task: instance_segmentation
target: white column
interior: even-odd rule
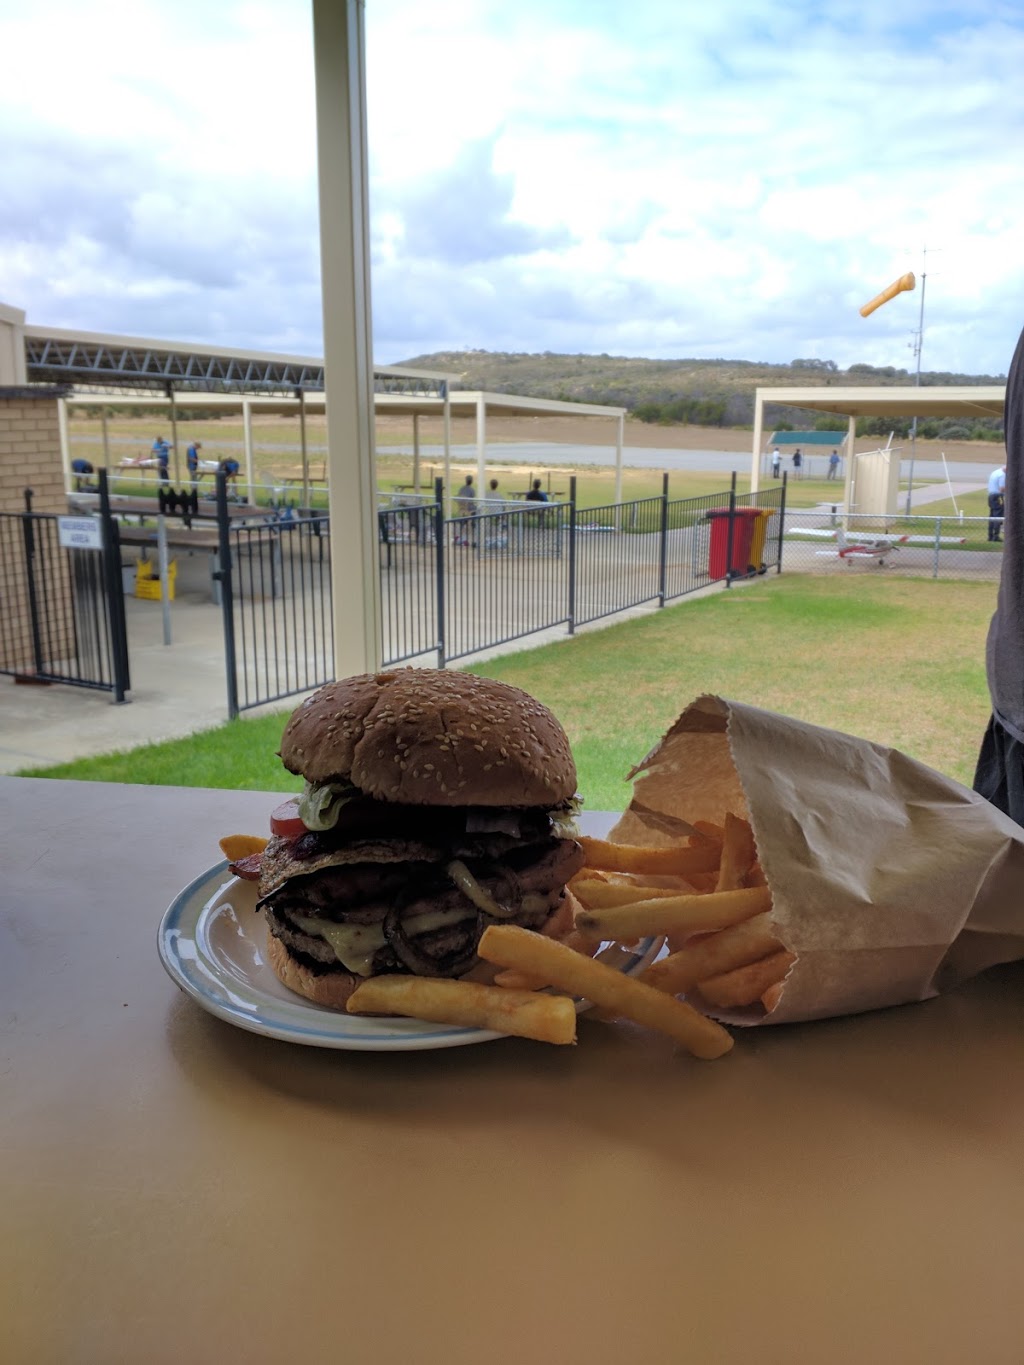
[[[66,399],[60,398],[57,401],[58,424],[61,460],[64,476],[65,489],[70,490],[73,486],[70,462],[71,458],[68,428],[68,417]]]
[[[180,485],[180,464],[178,447],[177,424],[177,408],[174,390],[171,386],[168,391],[170,402],[170,418],[172,435],[173,473],[174,483],[176,487]]]
[[[615,480],[615,492],[614,499],[617,505],[622,502],[622,466],[624,439],[624,414],[620,414],[617,420],[616,453]]]
[[[476,407],[477,482],[477,497],[481,497],[486,486],[486,406],[483,393],[477,395]]]
[[[246,474],[246,481],[249,491],[249,502],[254,501],[254,475],[252,429],[252,408],[249,400],[243,398],[242,403],[243,431],[244,463]]]
[[[450,510],[451,504],[451,415],[450,398],[447,381],[444,384],[443,407],[443,447],[444,469],[444,493],[446,509]]]
[[[304,390],[299,389],[299,400],[300,438],[302,471],[302,508],[310,509],[309,469],[305,400]]]
[[[420,448],[419,425],[419,413],[413,413],[413,465],[412,476],[413,492],[418,494],[420,489]]]
[[[312,0],[317,111],[321,257],[326,387],[329,502],[335,672],[338,677],[380,669],[382,658],[377,519],[373,450],[374,419],[368,212],[368,177],[365,118],[364,5],[358,0]]]
[[[846,465],[844,487],[844,501],[847,514],[854,510],[853,502],[855,495],[855,460],[854,449],[856,429],[856,417],[851,415],[848,419],[848,431],[846,441]],[[848,524],[844,518],[844,529]]]
[[[751,492],[757,492],[759,488],[760,471],[763,435],[763,397],[761,389],[756,389],[755,394],[755,401],[751,474]]]

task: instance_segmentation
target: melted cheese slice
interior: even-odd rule
[[[292,914],[289,918],[301,932],[325,940],[345,968],[357,975],[369,977],[374,954],[387,943],[381,924],[339,924],[323,919]],[[404,930],[410,937],[452,925],[476,915],[474,906],[450,910],[428,912],[402,920]]]

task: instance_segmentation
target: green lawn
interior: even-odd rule
[[[526,650],[474,667],[471,671],[517,684],[549,704],[566,726],[576,755],[583,798],[590,809],[621,809],[629,798],[626,774],[694,697],[708,691],[890,744],[968,784],[989,709],[984,667],[985,636],[997,585],[859,575],[846,579],[793,577],[768,578],[534,650]],[[29,774],[91,780],[279,790],[296,790],[301,784],[284,771],[275,755],[286,712],[268,717],[242,719],[186,739],[39,770]]]

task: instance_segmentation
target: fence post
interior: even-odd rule
[[[111,636],[115,702],[124,704],[130,685],[129,659],[127,641],[127,631],[122,572],[119,528],[111,510],[107,468],[100,468],[97,475],[100,505],[101,530],[105,588]]]
[[[659,569],[658,594],[659,607],[664,608],[666,599],[667,553],[669,476],[668,471],[664,471],[663,476],[660,518]]]
[[[736,471],[732,470],[727,530],[726,563],[726,572],[725,579],[727,588],[731,588],[733,573],[732,564],[733,558],[736,499]]]
[[[444,668],[446,664],[445,568],[445,548],[446,526],[444,511],[444,486],[442,477],[436,477],[434,487],[435,507],[434,511],[435,523],[435,570],[438,668]]]
[[[942,521],[941,517],[936,517],[935,522],[934,554],[933,569],[933,578],[937,579],[939,572],[939,562],[941,539],[941,531]]]
[[[570,478],[568,517],[568,532],[569,536],[568,555],[568,635],[574,635],[576,619],[577,561],[576,508],[577,478],[574,473]]]
[[[788,471],[782,471],[781,497],[779,512],[778,545],[777,563],[776,567],[777,573],[781,573],[782,566],[783,544],[785,529],[786,497],[787,489]]]
[[[240,712],[238,696],[237,662],[233,607],[233,579],[230,537],[230,522],[227,498],[227,475],[219,470],[215,477],[218,538],[218,563],[213,576],[220,586],[225,652],[226,675],[229,719],[236,719]]]
[[[32,508],[33,490],[27,487],[24,491],[25,510],[22,522],[25,562],[26,583],[29,605],[33,646],[34,672],[40,675],[43,671],[42,644],[39,626],[39,610],[35,570],[35,537],[32,519]]]

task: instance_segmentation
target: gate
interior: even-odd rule
[[[99,471],[100,516],[72,517],[32,511],[32,490],[25,490],[23,513],[0,513],[0,673],[35,681],[57,683],[111,692],[117,702],[124,702],[130,686],[125,613],[117,526],[110,513],[106,471]]]

